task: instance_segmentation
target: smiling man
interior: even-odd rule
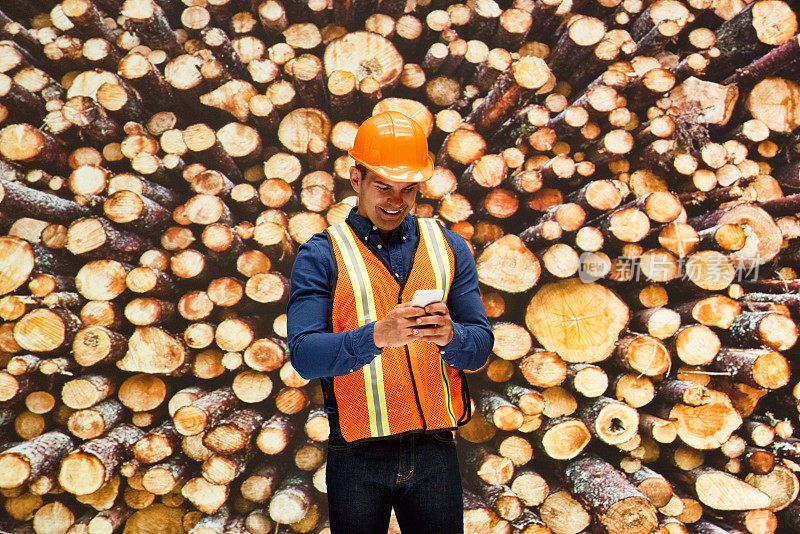
[[[476,268],[470,249],[462,238],[431,219],[418,219],[411,215],[420,183],[431,178],[433,167],[424,133],[417,123],[401,113],[388,111],[374,116],[360,126],[349,154],[357,162],[350,172],[350,181],[359,201],[346,220],[314,236],[300,248],[292,272],[288,314],[288,333],[292,365],[306,379],[320,378],[330,425],[326,482],[332,533],[386,533],[393,507],[402,533],[463,533],[462,489],[453,431],[470,418],[470,402],[464,369],[476,370],[485,363],[494,341],[480,298]],[[443,290],[444,299],[423,308],[410,305],[415,290]]]

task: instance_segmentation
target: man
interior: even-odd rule
[[[470,401],[463,369],[478,369],[485,363],[494,341],[480,298],[475,263],[465,240],[431,220],[411,216],[420,182],[430,179],[434,169],[423,130],[415,121],[398,112],[384,112],[369,119],[360,126],[349,154],[357,163],[350,171],[350,182],[359,199],[346,221],[315,235],[299,249],[293,268],[288,309],[288,331],[291,360],[296,371],[306,379],[321,378],[331,430],[328,446],[327,487],[331,531],[335,534],[386,533],[393,507],[402,533],[459,533],[463,531],[462,491],[453,431],[470,418]],[[410,304],[416,289],[443,289],[445,300],[420,308]]]

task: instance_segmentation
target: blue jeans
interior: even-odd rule
[[[385,440],[377,440],[344,448],[329,444],[327,460],[326,477],[331,534],[387,534],[392,507],[403,534],[427,533],[446,534],[463,534],[463,506],[462,487],[455,444],[451,431],[428,434],[415,433]]]

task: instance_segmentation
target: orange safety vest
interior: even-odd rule
[[[414,341],[402,347],[386,347],[368,364],[347,374],[333,378],[333,391],[338,411],[339,424],[343,439],[348,442],[370,438],[379,438],[417,431],[453,429],[469,420],[471,414],[468,389],[463,371],[452,368],[442,359],[437,345],[431,342]],[[351,331],[365,324],[381,319],[399,303],[410,302],[416,289],[443,289],[445,303],[454,274],[455,256],[439,224],[434,219],[419,219],[419,240],[407,282],[401,285],[378,256],[354,232],[345,221],[327,228],[337,268],[337,274],[332,304],[332,332]]]

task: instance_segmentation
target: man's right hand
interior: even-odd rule
[[[373,332],[373,340],[377,348],[390,347],[397,347],[405,345],[412,341],[421,338],[420,330],[416,322],[417,318],[425,315],[425,310],[419,307],[412,306],[410,302],[397,304],[383,319],[376,321]]]

